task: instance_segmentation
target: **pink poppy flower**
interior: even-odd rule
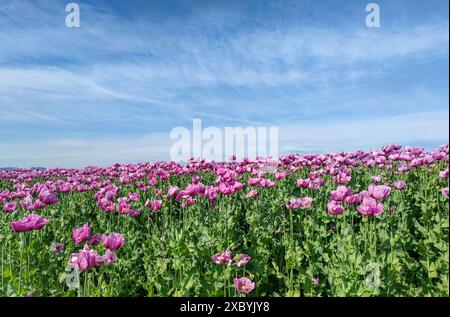
[[[352,195],[352,189],[348,188],[344,186],[338,186],[337,189],[331,192],[331,200],[337,201],[341,201],[345,200],[345,198],[351,195]]]
[[[376,215],[380,214],[384,211],[384,207],[383,204],[377,202],[377,200],[371,197],[365,197],[363,200],[361,205],[357,207],[358,212],[362,215],[365,216]]]
[[[319,285],[319,278],[317,277],[312,277],[311,280],[312,284],[316,286]]]
[[[87,270],[94,267],[96,263],[96,259],[98,255],[97,251],[90,249],[88,245],[85,245],[84,248],[77,253],[72,253],[69,258],[69,266],[73,266],[77,268],[80,272],[81,271]]]
[[[308,188],[313,189],[311,190],[316,190],[320,188],[324,183],[324,180],[321,178],[315,178],[309,182]]]
[[[444,188],[442,190],[442,194],[447,197],[449,197],[449,187]]]
[[[63,244],[59,243],[55,243],[52,247],[53,252],[58,253],[59,253],[63,252],[64,248]]]
[[[39,193],[39,199],[44,203],[48,205],[52,205],[57,203],[58,202],[58,198],[51,192],[49,190],[45,190]]]
[[[234,259],[235,262],[238,267],[240,267],[244,266],[250,262],[251,258],[249,255],[245,254],[238,254]]]
[[[254,190],[250,190],[246,195],[246,198],[254,198],[258,196],[258,191],[256,189],[252,189]]]
[[[112,264],[116,259],[116,254],[110,250],[108,248],[105,253],[106,254],[102,256],[100,255],[96,255],[95,260],[95,266],[107,266]]]
[[[311,197],[305,197],[301,199],[300,204],[301,208],[307,208],[311,207],[313,200]]]
[[[102,242],[104,238],[104,235],[99,233],[96,233],[89,238],[88,243],[92,245],[96,245]]]
[[[120,214],[128,214],[130,211],[130,206],[128,202],[125,198],[119,198],[118,200],[117,209]]]
[[[291,210],[295,210],[299,208],[300,208],[301,204],[302,204],[302,200],[299,198],[291,198],[286,206],[286,208]]]
[[[162,205],[162,200],[159,200],[155,199],[152,201],[151,202],[148,198],[145,204],[145,208],[146,207],[154,211],[157,211],[161,209]]]
[[[342,214],[344,212],[344,208],[340,203],[335,201],[331,201],[331,202],[327,204],[327,208],[328,214],[333,215],[333,216]]]
[[[235,278],[234,281],[234,285],[237,292],[242,293],[248,294],[253,291],[255,287],[255,283],[253,282],[249,279],[245,277],[240,277],[242,278]]]
[[[448,168],[444,170],[439,173],[439,177],[444,179],[449,178],[449,170]]]
[[[103,242],[103,244],[106,248],[114,251],[120,249],[125,243],[124,234],[112,233],[109,235],[104,237]]]
[[[74,228],[72,231],[72,238],[73,242],[77,245],[79,244],[88,238],[90,238],[89,237],[91,230],[91,229],[87,223],[85,223],[82,227]]]
[[[368,192],[371,197],[377,200],[381,200],[386,198],[390,195],[391,191],[391,189],[389,186],[385,185],[370,185],[368,189]]]
[[[248,180],[248,184],[251,186],[255,186],[260,184],[261,180],[260,178],[249,178]]]
[[[7,212],[12,212],[16,210],[17,208],[17,203],[15,202],[6,202],[8,203],[4,203],[3,208],[4,211]]]
[[[217,264],[223,265],[224,264],[232,264],[231,251],[227,249],[224,252],[215,254],[211,257],[213,261]]]
[[[170,187],[167,194],[168,197],[176,197],[176,196],[180,191],[180,189],[176,186],[170,186]]]
[[[405,182],[401,181],[398,181],[394,183],[394,188],[398,190],[401,190],[406,189],[407,186]]]
[[[48,223],[48,219],[45,218],[36,214],[29,214],[31,215],[25,217],[18,221],[12,222],[11,223],[12,229],[16,232],[24,232],[41,229],[43,227]]]
[[[354,194],[349,196],[348,195],[345,199],[345,203],[346,202],[350,205],[354,205],[361,202],[362,200],[362,198],[360,194]]]
[[[99,208],[105,211],[110,212],[114,211],[116,208],[115,204],[114,202],[109,200],[106,198],[101,198],[101,199],[97,201],[97,206],[98,204]]]
[[[372,182],[378,184],[376,183],[380,183],[382,179],[380,175],[375,175],[377,176],[372,176],[371,179]]]
[[[297,179],[296,184],[297,182],[297,186],[305,188],[308,187],[309,183],[309,179]]]

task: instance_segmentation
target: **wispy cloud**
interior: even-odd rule
[[[88,140],[108,140],[113,137],[119,140],[147,140],[148,135],[166,135],[174,126],[191,124],[192,118],[202,118],[208,124],[219,126],[277,125],[281,127],[308,127],[312,134],[322,135],[323,141],[285,139],[287,148],[329,149],[326,139],[336,141],[330,127],[340,131],[342,125],[324,124],[330,122],[340,122],[360,136],[358,129],[368,130],[365,141],[353,139],[342,144],[366,146],[372,142],[385,143],[401,140],[407,143],[434,142],[445,139],[440,128],[427,139],[388,127],[379,139],[369,138],[372,131],[364,128],[380,122],[396,125],[393,120],[406,120],[427,126],[437,118],[425,114],[448,113],[448,15],[445,19],[439,14],[417,17],[411,8],[411,18],[404,22],[384,18],[382,29],[372,29],[335,17],[320,18],[320,12],[315,12],[316,2],[290,2],[288,7],[279,2],[225,5],[213,2],[172,11],[156,2],[145,3],[147,10],[139,10],[130,5],[113,1],[101,5],[81,0],[81,29],[65,28],[65,1],[3,1],[0,6],[0,137],[4,150],[8,146],[9,159],[27,156],[30,163],[41,156],[50,160],[51,152],[44,144],[60,139],[85,141],[86,148],[92,144]],[[73,145],[56,146],[55,165],[64,151],[71,154]],[[346,4],[346,9],[363,20],[365,12],[354,4]],[[70,162],[81,165],[87,162],[79,153]],[[295,16],[305,12],[319,18],[313,20]],[[293,131],[292,136],[305,135],[307,130]],[[21,152],[12,144],[25,141]],[[448,119],[439,118],[440,124],[448,127]],[[385,8],[394,4],[380,3]],[[409,8],[417,7],[418,3],[412,3]],[[130,160],[143,155],[135,154]]]

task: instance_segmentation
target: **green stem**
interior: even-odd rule
[[[20,260],[19,267],[20,265],[19,272],[19,282],[18,293],[19,297],[21,293],[22,281],[22,270],[23,252],[23,234],[21,234],[20,237],[20,249],[19,247],[20,253]]]

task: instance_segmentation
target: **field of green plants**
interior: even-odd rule
[[[448,144],[428,153],[420,148],[390,145],[378,150],[314,155],[287,155],[276,159],[234,160],[218,163],[192,159],[186,164],[163,162],[122,165],[116,164],[106,168],[89,167],[82,170],[60,169],[0,171],[0,196],[1,296],[303,296],[449,296],[449,259]]]

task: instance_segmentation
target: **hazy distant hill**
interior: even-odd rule
[[[7,170],[11,170],[18,169],[17,167],[0,167],[0,171],[3,170],[3,171]],[[45,169],[44,167],[31,167],[31,169],[40,170]]]

